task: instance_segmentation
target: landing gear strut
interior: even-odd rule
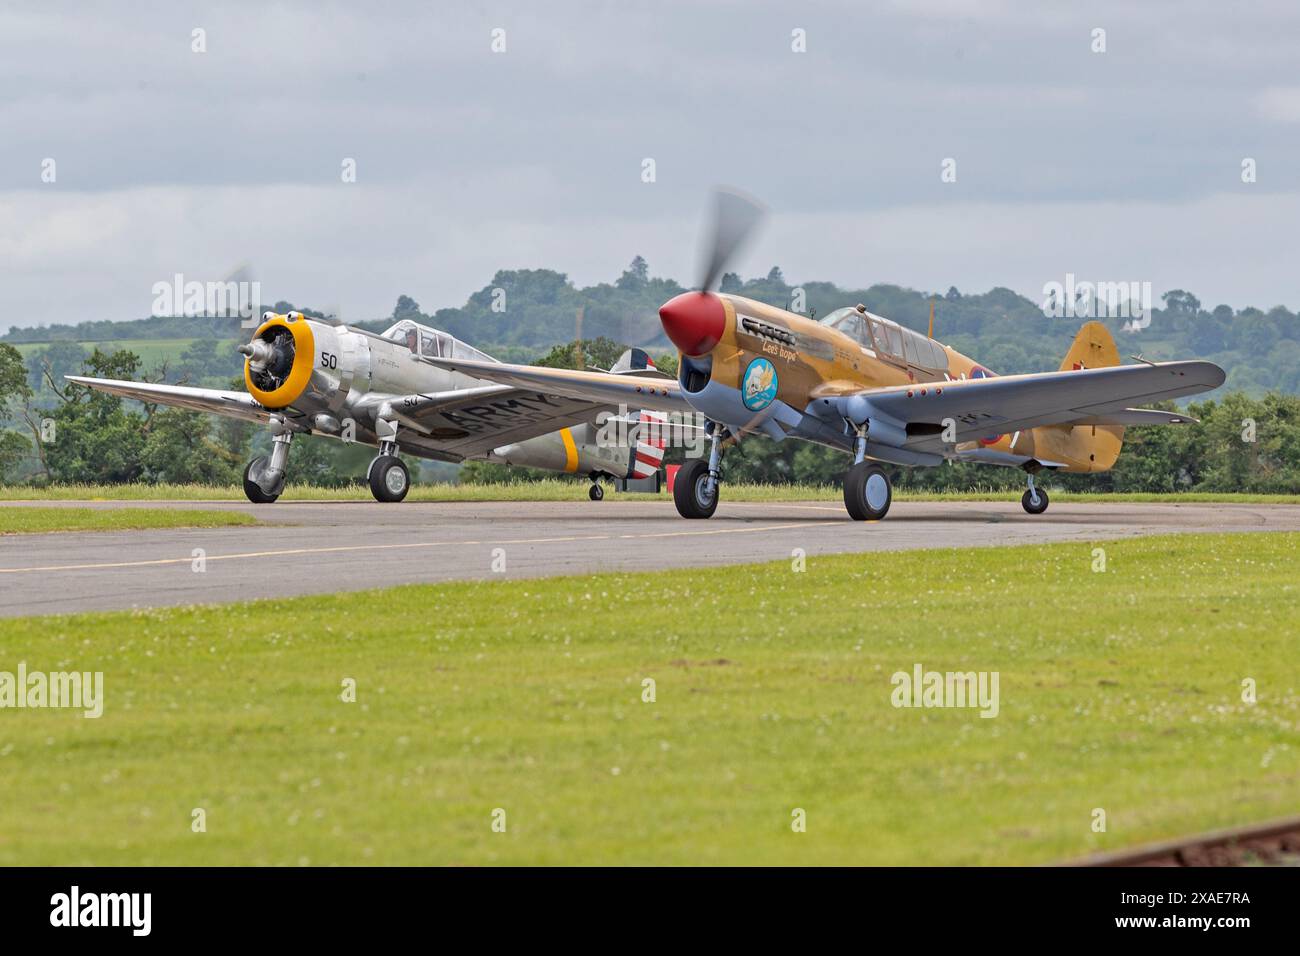
[[[396,440],[384,440],[379,443],[379,455],[372,460],[368,469],[367,482],[374,498],[380,502],[393,503],[402,501],[408,492],[410,485],[409,471],[398,455],[399,449]]]
[[[675,506],[682,517],[692,519],[710,518],[716,510],[719,497],[722,429],[717,423],[711,422],[706,426],[711,439],[709,460],[693,459],[682,466],[674,480],[673,491]]]
[[[1041,514],[1047,510],[1049,503],[1048,492],[1036,489],[1034,476],[1031,472],[1028,476],[1028,488],[1022,497],[1021,503],[1025,511],[1032,515]]]
[[[845,476],[843,489],[845,506],[851,518],[856,521],[879,520],[885,517],[892,502],[892,488],[890,480],[883,468],[865,459],[866,443],[865,433],[860,432],[854,444],[854,463]]]
[[[250,503],[267,504],[275,502],[282,492],[284,485],[289,448],[292,438],[292,432],[285,431],[274,435],[271,455],[258,457],[249,462],[245,469],[243,477],[244,492]]]

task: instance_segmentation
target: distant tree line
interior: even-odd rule
[[[100,322],[12,330],[0,340],[0,479],[11,481],[236,481],[247,459],[266,450],[265,430],[196,413],[129,402],[66,383],[62,375],[77,373],[242,389],[242,358],[233,347],[248,334],[232,318],[156,317],[130,322]],[[1124,319],[1109,320],[1121,348],[1153,359],[1208,358],[1229,371],[1225,393],[1188,409],[1205,420],[1200,426],[1129,430],[1117,469],[1099,476],[1055,476],[1052,481],[1070,487],[1124,490],[1300,491],[1296,397],[1300,390],[1300,319],[1286,308],[1207,308],[1189,291],[1164,293],[1147,329],[1123,332]],[[608,368],[628,344],[646,347],[670,374],[676,365],[655,315],[659,304],[684,290],[674,280],[651,277],[646,261],[638,256],[615,282],[580,288],[554,270],[501,270],[462,306],[425,313],[411,296],[400,296],[390,316],[354,324],[377,331],[405,318],[443,329],[506,360],[559,366]],[[793,288],[775,266],[762,278],[723,275],[721,289],[819,317],[856,301],[919,331],[927,327],[932,298],[936,303],[936,337],[1004,374],[1056,368],[1081,320],[1045,315],[1040,304],[1002,287],[973,296],[951,288],[940,297],[883,283],[854,291],[819,281]],[[845,467],[842,454],[816,446],[751,437],[726,459],[729,478],[772,482],[837,482]],[[372,451],[308,437],[293,445],[294,478],[330,484],[356,481]],[[917,489],[1017,485],[1024,477],[1013,471],[958,463],[931,469],[899,470],[899,482]],[[461,469],[462,481],[527,477],[529,473],[476,462]],[[41,428],[52,426],[61,441],[41,443]],[[282,300],[269,307],[282,313],[296,306]],[[1245,440],[1247,421],[1254,422],[1254,441]],[[26,360],[12,345],[27,343]]]
[[[652,276],[645,260],[638,255],[615,281],[577,288],[564,273],[546,269],[501,270],[461,306],[426,312],[411,296],[401,295],[391,315],[352,323],[376,331],[399,319],[410,319],[442,329],[503,359],[529,362],[556,345],[579,339],[603,338],[655,350],[669,347],[656,316],[659,305],[684,289],[676,280]],[[807,282],[793,287],[776,266],[763,277],[744,279],[732,272],[723,276],[720,289],[817,317],[858,302],[913,329],[926,330],[932,300],[936,305],[936,337],[1003,375],[1055,368],[1082,319],[1044,314],[1043,304],[1002,287],[978,294],[923,292],[886,283],[847,289],[828,282]],[[1300,318],[1282,304],[1264,308],[1205,305],[1189,291],[1178,289],[1165,292],[1153,306],[1148,328],[1124,332],[1128,318],[1101,318],[1112,329],[1125,354],[1140,353],[1151,359],[1202,358],[1217,362],[1229,372],[1227,387],[1258,395],[1270,390],[1300,394]],[[85,322],[81,324],[12,329],[0,341],[47,344],[47,356],[57,368],[85,360],[75,350],[77,343],[125,343],[129,340],[183,338],[230,343],[247,336],[234,319],[191,317],[155,317],[127,322]],[[194,355],[196,375],[228,377],[239,365],[233,349],[220,346],[207,362]],[[267,307],[281,312],[296,308],[291,302],[281,301]],[[298,306],[305,314],[321,316],[320,311]]]

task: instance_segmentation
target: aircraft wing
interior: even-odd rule
[[[623,404],[629,407],[665,411],[694,411],[681,395],[680,385],[674,380],[648,375],[572,370],[428,356],[421,356],[419,361],[477,378],[580,400],[606,407]]]
[[[1199,422],[1197,418],[1179,413],[1156,409],[1128,408],[1072,421],[1072,425],[1124,426],[1170,424],[1194,424]]]
[[[940,447],[942,440],[931,428],[949,418],[956,422],[957,440],[1054,424],[1135,424],[1174,423],[1190,420],[1176,413],[1133,408],[1134,404],[1170,399],[1212,390],[1223,383],[1226,373],[1212,362],[1180,361],[927,383],[866,390],[833,399],[850,413],[865,408],[909,426],[908,448]]]
[[[537,388],[497,384],[423,394],[369,396],[366,405],[397,421],[408,430],[404,443],[443,459],[456,460],[484,455],[496,447],[521,441],[581,423],[594,421],[602,410],[618,413],[618,403],[568,396]],[[215,389],[103,379],[80,376],[64,376],[72,382],[122,397],[265,423],[272,414],[247,393]],[[647,402],[628,402],[631,408],[647,407]]]
[[[548,389],[494,385],[423,395],[389,397],[384,413],[396,419],[409,430],[402,443],[438,453],[438,457],[465,458],[478,457],[500,446],[519,442],[567,427],[594,420],[601,411],[617,411],[617,405],[557,394]]]
[[[152,404],[162,404],[197,411],[211,413],[263,423],[269,420],[271,413],[247,393],[216,389],[104,379],[83,376],[65,375],[68,381],[104,392]]]

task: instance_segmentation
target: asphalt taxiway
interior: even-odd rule
[[[0,616],[13,616],[229,601],[351,591],[405,583],[469,579],[493,579],[689,567],[790,559],[795,548],[812,558],[819,554],[1068,541],[1087,542],[1149,534],[1183,532],[1300,530],[1300,505],[1146,504],[1054,504],[1044,516],[1026,516],[1018,502],[896,502],[883,522],[850,522],[838,502],[729,503],[724,499],[711,521],[688,521],[678,517],[670,501],[429,503],[281,502],[268,506],[229,502],[3,502],[4,506],[231,509],[254,514],[260,526],[0,536]],[[196,571],[195,549],[202,549],[202,572]]]

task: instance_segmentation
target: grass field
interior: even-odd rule
[[[0,864],[919,864],[1035,863],[1292,813],[1300,799],[1300,676],[1295,659],[1300,600],[1296,534],[1173,536],[1106,542],[1107,572],[1095,573],[1092,543],[813,558],[801,574],[786,563],[675,572],[440,585],[227,606],[0,621],[0,669],[104,671],[105,705],[99,720],[61,709],[0,712]],[[927,669],[999,672],[1000,712],[891,707],[891,674]],[[1242,703],[1242,679],[1256,681],[1258,703]],[[1092,832],[1094,807],[1107,812],[1107,832]],[[206,811],[206,833],[191,832],[193,809]],[[791,832],[794,809],[806,811],[807,832]],[[356,680],[356,703],[339,699],[347,678]],[[491,829],[495,809],[505,810],[506,833]],[[656,681],[654,703],[642,702],[645,679]]]
[[[257,524],[256,518],[245,513],[213,510],[170,510],[120,509],[110,510],[68,507],[0,507],[0,535],[70,531],[114,531],[171,528],[201,528]]]
[[[129,350],[140,356],[144,369],[150,369],[164,361],[175,363],[191,344],[198,340],[194,338],[164,338],[154,339],[87,341],[77,343],[89,354],[96,348],[108,353],[121,349]],[[47,342],[33,343],[17,343],[13,346],[18,350],[25,360],[49,347],[53,343]],[[241,339],[233,338],[226,340],[218,340],[216,344],[218,353],[231,353]]]
[[[111,485],[73,485],[38,488],[27,486],[0,486],[0,501],[7,500],[245,500],[241,487],[225,486],[157,484]],[[407,501],[586,501],[588,483],[553,479],[539,481],[498,484],[415,484],[410,491]],[[1047,483],[1053,502],[1201,503],[1300,504],[1300,495],[1219,494],[1203,493],[1163,494],[1132,493],[1124,494],[1075,493],[1055,490]],[[723,484],[723,501],[842,501],[843,492],[839,486]],[[911,492],[895,488],[894,500],[1003,501],[1018,502],[1022,489],[996,490],[984,488],[952,493]],[[289,484],[280,500],[372,500],[369,491],[361,485],[339,488]],[[606,501],[668,499],[667,491],[659,495],[608,493]]]

